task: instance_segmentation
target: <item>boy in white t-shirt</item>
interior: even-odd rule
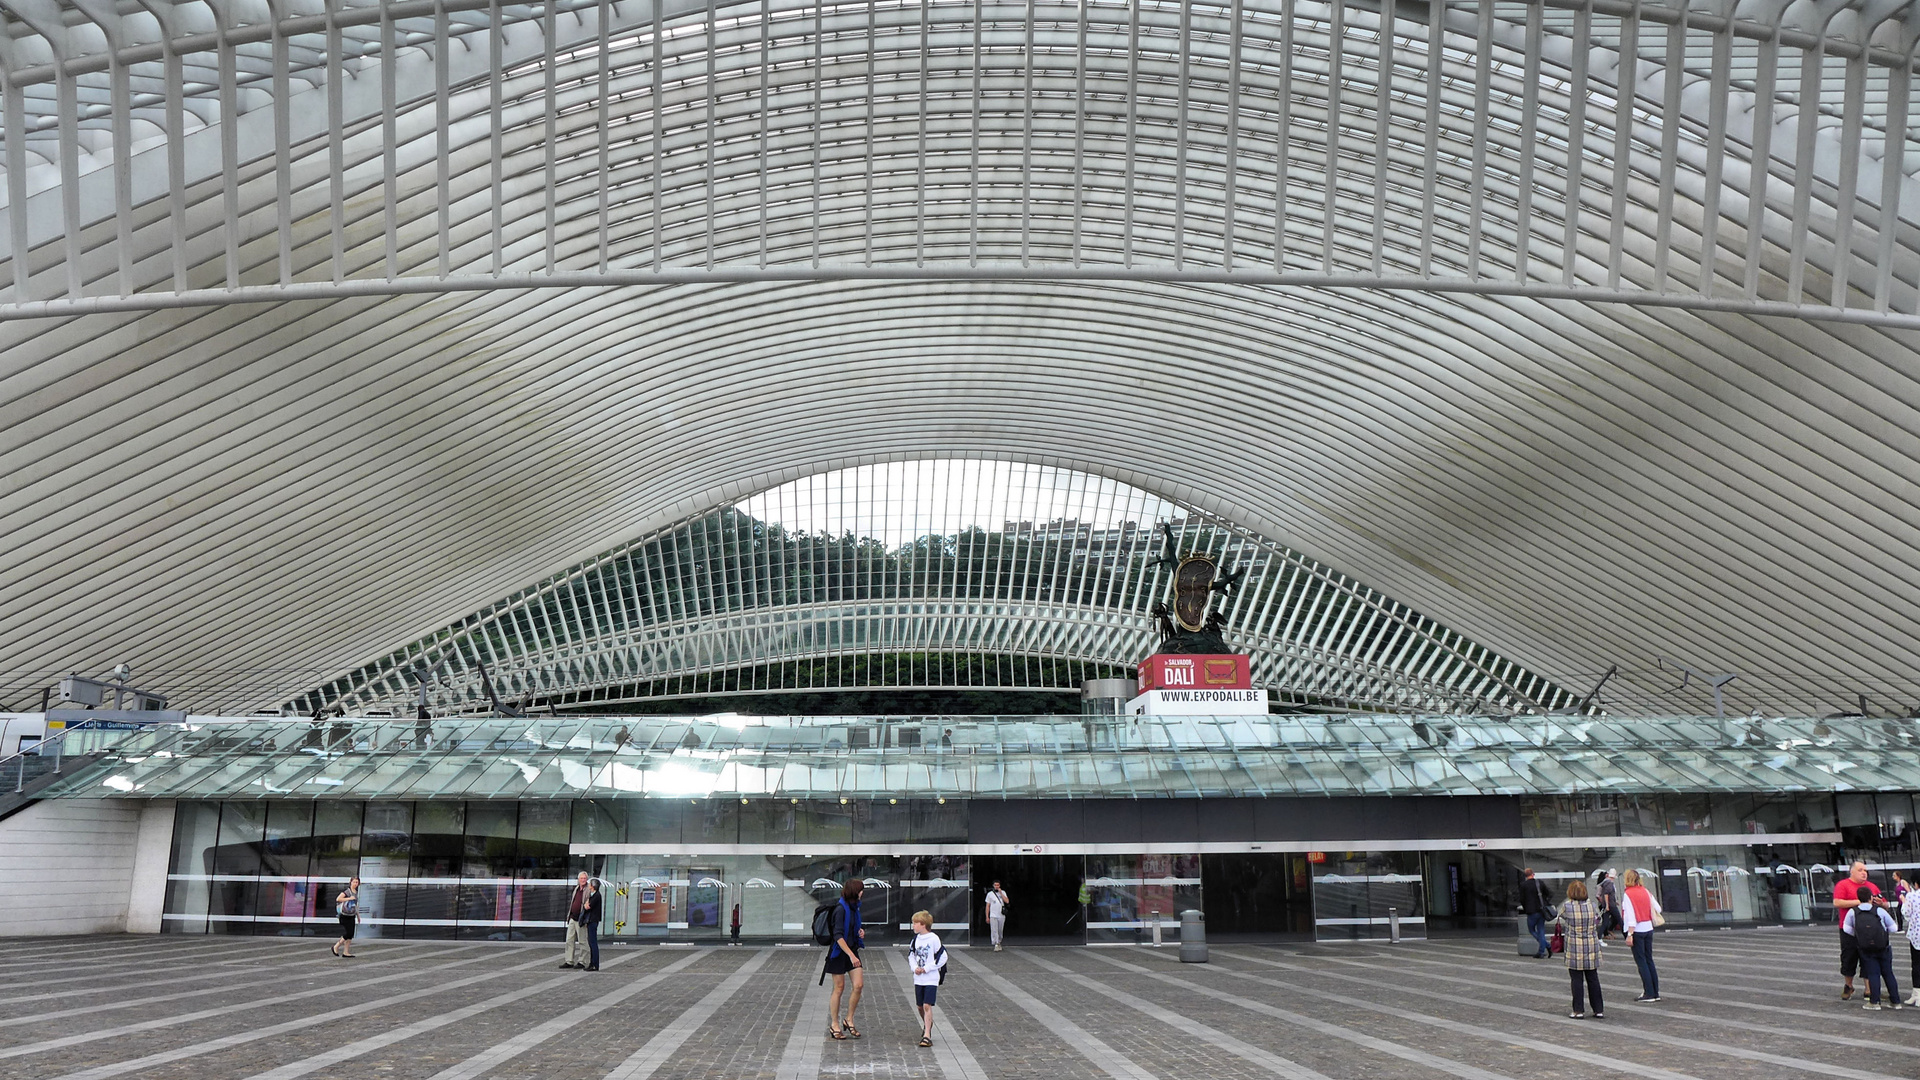
[[[947,956],[938,936],[932,932],[933,917],[929,911],[918,911],[911,918],[915,934],[909,953],[909,962],[913,971],[915,1005],[922,1021],[923,1033],[918,1045],[923,1048],[932,1046],[931,1035],[934,1011],[942,972],[947,963]]]

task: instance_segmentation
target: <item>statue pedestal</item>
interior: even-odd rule
[[[1127,715],[1265,715],[1268,711],[1267,692],[1251,687],[1250,657],[1244,654],[1156,654],[1139,665],[1138,695],[1126,704]]]

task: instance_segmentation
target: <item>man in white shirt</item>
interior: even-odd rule
[[[994,951],[1002,951],[1005,920],[1005,909],[1009,900],[999,881],[994,881],[986,896],[986,909],[991,941]]]

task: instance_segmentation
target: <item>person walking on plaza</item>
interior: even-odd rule
[[[1565,955],[1571,983],[1572,1009],[1569,1016],[1577,1019],[1586,1017],[1586,998],[1591,998],[1594,1018],[1604,1018],[1604,1007],[1598,971],[1600,961],[1599,910],[1590,900],[1586,883],[1576,880],[1569,884],[1566,899],[1559,908],[1560,929],[1565,941]]]
[[[350,878],[346,886],[336,897],[335,905],[340,929],[340,936],[330,950],[337,956],[351,958],[351,944],[355,934],[358,911],[358,891],[361,879],[356,876]]]
[[[731,915],[730,930],[731,944],[736,946],[740,945],[740,938],[742,921],[741,906],[738,902],[732,906]]]
[[[939,937],[932,932],[933,916],[925,910],[914,913],[911,920],[915,935],[908,954],[913,974],[915,1006],[921,1020],[922,1036],[918,1045],[923,1048],[932,1046],[933,1012],[936,1006],[937,994],[948,959]]]
[[[1619,888],[1617,879],[1613,871],[1607,870],[1599,883],[1599,907],[1601,914],[1601,922],[1599,932],[1602,948],[1610,933],[1619,932],[1623,926],[1619,904]]]
[[[1843,1001],[1851,999],[1855,992],[1854,980],[1859,962],[1858,950],[1853,934],[1846,929],[1846,915],[1862,904],[1878,897],[1878,889],[1869,881],[1866,864],[1862,861],[1856,861],[1851,864],[1849,876],[1836,884],[1833,891],[1833,902],[1840,925],[1840,964],[1844,982],[1840,997]]]
[[[827,955],[825,973],[834,979],[830,1002],[829,1034],[832,1039],[860,1038],[861,1034],[852,1022],[864,987],[864,970],[860,954],[864,941],[860,904],[865,882],[855,875],[847,881],[832,916],[834,935]],[[852,985],[843,1019],[839,1007],[850,980]]]
[[[1881,988],[1883,981],[1887,988],[1888,1003],[1884,1008],[1899,1009],[1902,1005],[1893,971],[1892,938],[1897,929],[1884,898],[1877,897],[1848,911],[1841,927],[1854,938],[1860,968],[1868,984],[1869,999],[1864,1008],[1877,1011],[1883,1008],[1881,1001]]]
[[[1643,993],[1633,1000],[1642,1003],[1660,1002],[1658,973],[1652,955],[1653,930],[1664,922],[1661,905],[1643,884],[1639,870],[1628,869],[1622,879],[1622,917],[1626,935],[1643,985]]]
[[[986,896],[985,903],[991,943],[994,951],[1001,951],[1004,937],[1005,909],[1008,903],[1008,898],[999,881],[994,881]]]
[[[1894,870],[1891,875],[1892,879],[1891,891],[1891,912],[1904,932],[1906,924],[1904,909],[1904,900],[1913,890],[1911,883],[1907,881],[1900,870]]]
[[[1909,996],[1906,1005],[1920,1007],[1920,888],[1910,888],[1900,904],[1905,926],[1905,935],[1909,943],[1910,967]]]
[[[565,969],[585,969],[588,965],[586,959],[590,952],[584,918],[594,892],[590,884],[588,872],[582,871],[577,874],[576,884],[570,898],[565,930],[565,956],[560,968]]]
[[[1535,938],[1538,947],[1534,958],[1546,958],[1551,954],[1545,931],[1546,919],[1552,905],[1545,884],[1537,878],[1534,869],[1529,867],[1524,869],[1524,877],[1520,887],[1522,912],[1526,915],[1528,932]]]

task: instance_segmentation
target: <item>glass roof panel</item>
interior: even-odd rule
[[[810,798],[894,796],[905,790],[971,798],[1132,796],[1355,795],[1920,789],[1919,722],[1667,718],[1643,720],[1384,716],[1105,719],[1030,717],[612,717],[466,718],[425,721],[198,718],[128,733],[101,759],[46,789],[46,797],[414,799],[676,798],[709,796]],[[898,732],[914,728],[929,737],[901,739]],[[951,747],[931,734],[952,730]]]

